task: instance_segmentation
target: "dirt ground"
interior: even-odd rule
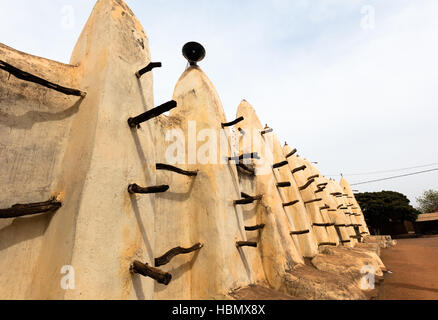
[[[391,273],[385,274],[385,279],[380,287],[378,299],[381,300],[438,300],[438,236],[432,237],[397,240],[398,244],[394,247],[382,250],[381,257],[387,268]]]
[[[381,257],[387,268],[391,273],[385,273],[384,281],[380,282],[369,298],[381,300],[438,300],[438,236],[433,237],[408,239],[399,239],[396,246],[388,249],[382,249],[381,253]],[[257,286],[252,286],[239,290],[232,295],[235,300],[301,300],[299,298],[286,295],[265,287]]]
[[[262,286],[257,285],[253,285],[240,290],[239,290],[231,295],[234,299],[239,300],[296,300],[303,300],[289,295],[287,295],[279,292]]]

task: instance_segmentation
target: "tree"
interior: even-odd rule
[[[391,191],[382,191],[380,192],[373,192],[359,193],[355,195],[358,202],[363,212],[368,225],[380,234],[384,226],[396,222],[402,223],[405,220],[413,222],[418,218],[419,211],[410,205],[409,199],[404,195],[400,193]]]
[[[417,201],[419,204],[418,210],[422,212],[423,213],[430,213],[437,212],[438,210],[438,191],[430,190],[426,190],[421,197],[417,198]]]

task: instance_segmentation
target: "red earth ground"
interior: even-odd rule
[[[438,236],[430,237],[397,240],[398,242],[396,246],[386,249],[381,249],[381,257],[387,268],[391,273],[385,273],[384,281],[379,283],[374,291],[369,293],[369,299],[390,300],[438,300]],[[259,286],[251,286],[235,292],[232,296],[238,300],[300,300],[300,298],[286,295],[265,287]]]
[[[429,237],[397,240],[398,244],[394,247],[382,250],[381,257],[388,270],[392,272],[385,275],[385,280],[380,286],[378,300],[438,300],[438,236]]]

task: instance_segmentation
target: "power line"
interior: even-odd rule
[[[401,171],[413,169],[422,168],[431,166],[438,165],[438,161],[437,163],[434,163],[423,165],[418,166],[395,169],[379,171],[369,172],[362,173],[346,174],[342,174],[345,176],[353,176],[368,175],[385,173]],[[333,175],[325,175],[328,176],[340,176],[340,174],[335,174]]]
[[[398,178],[415,175],[419,174],[426,173],[434,171],[438,171],[438,168],[434,168],[436,169],[433,169],[417,172],[407,174],[396,176],[380,179],[373,180],[357,183],[351,184],[351,186],[361,185],[364,184],[376,182],[388,180]]]

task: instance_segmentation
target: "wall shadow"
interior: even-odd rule
[[[79,108],[85,98],[80,98],[74,105],[63,111],[56,113],[34,111],[30,111],[20,116],[16,116],[11,114],[8,114],[0,110],[0,125],[6,126],[10,128],[23,129],[32,129],[35,124],[39,123],[60,121],[71,117],[76,114],[79,110]]]
[[[34,239],[44,235],[45,231],[46,231],[55,212],[51,212],[31,217],[23,218],[16,218],[11,224],[0,230],[0,251],[7,249],[20,243],[26,241]]]
[[[139,158],[142,170],[145,180],[146,182],[147,180],[146,170],[144,170],[144,166],[147,162],[146,156],[142,148],[141,143],[139,138],[137,129],[133,129],[135,128],[131,129],[131,134],[134,141]]]
[[[180,193],[174,192],[168,192],[156,194],[155,196],[159,198],[175,201],[182,202],[187,201],[191,196],[195,183],[196,177],[191,179],[190,187],[189,187],[188,191]]]
[[[243,248],[238,248],[238,251],[242,261],[249,280],[251,284],[253,281],[251,269],[249,263],[243,250],[241,249]]]
[[[137,79],[137,83],[139,90],[142,102],[142,106],[143,106],[145,113],[147,110],[147,104],[144,94],[142,86],[141,81],[138,77]]]
[[[194,252],[191,260],[179,266],[168,271],[172,276],[172,281],[176,280],[183,276],[186,272],[189,272],[192,268],[198,257],[201,250],[197,250],[199,251]],[[155,292],[161,292],[166,290],[167,286],[160,284],[156,284]],[[171,285],[172,282],[169,284]]]
[[[139,228],[141,232],[143,240],[145,244],[148,254],[149,257],[154,258],[154,252],[149,240],[147,236],[147,234],[140,212],[137,200],[134,195],[130,195],[130,198],[133,210],[135,214]]]
[[[140,300],[145,300],[144,291],[142,284],[141,279],[139,275],[132,274],[132,279],[133,287],[135,291],[137,299]]]

